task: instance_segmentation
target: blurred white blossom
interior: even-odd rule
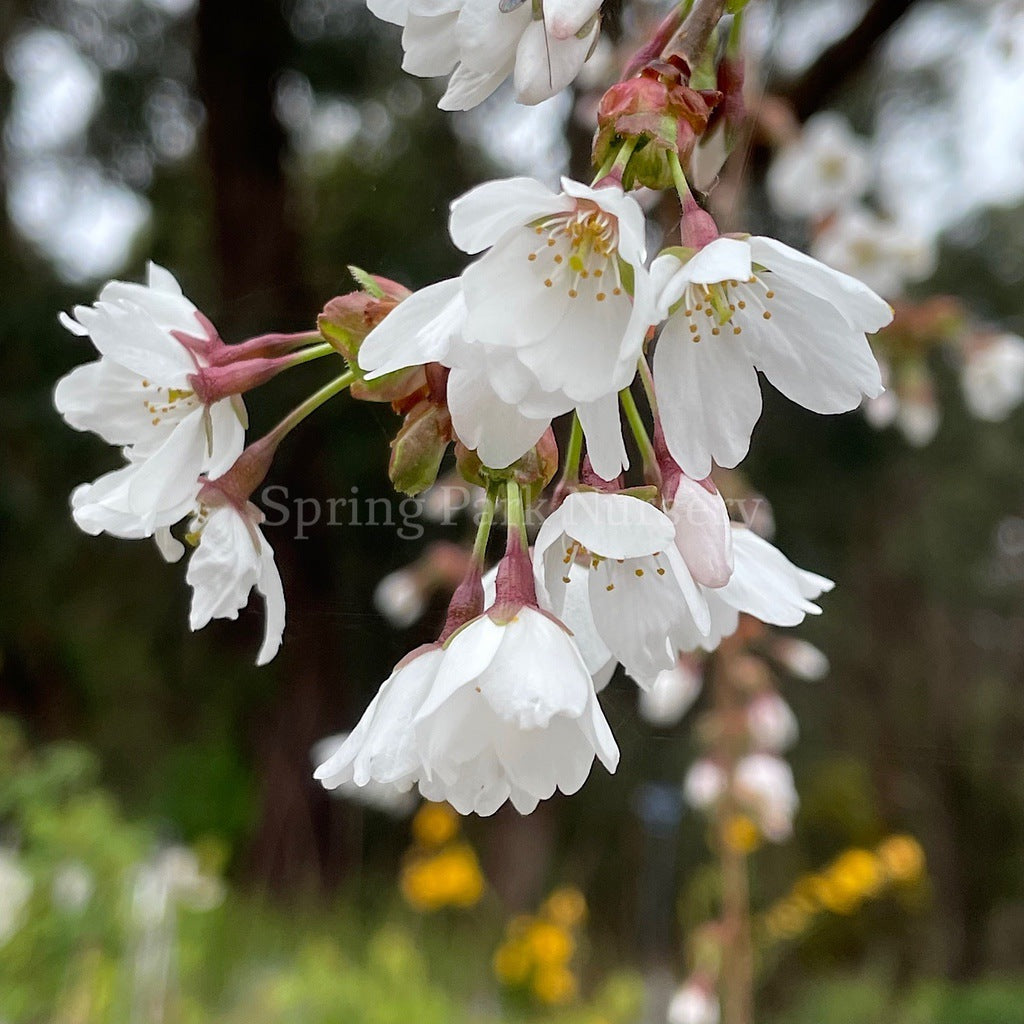
[[[833,111],[823,111],[810,118],[798,138],[780,149],[770,166],[766,181],[769,197],[774,207],[781,213],[793,216],[817,218],[844,208],[862,196],[868,184],[871,172],[870,150],[867,143],[853,133],[845,117]]]
[[[25,911],[34,887],[33,878],[23,866],[17,854],[11,849],[0,848],[0,947],[7,943],[17,932],[23,924]]]
[[[937,253],[934,240],[905,223],[881,217],[862,206],[842,211],[819,232],[812,247],[812,254],[824,263],[858,279],[883,296],[893,298],[902,294],[907,285],[928,279],[935,270]]]
[[[1002,334],[980,344],[967,354],[961,376],[961,383],[967,408],[976,418],[988,421],[1002,421],[1024,400],[1024,339],[1011,334]]]

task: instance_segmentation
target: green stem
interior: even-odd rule
[[[640,450],[643,462],[645,479],[650,483],[660,484],[660,475],[653,446],[640,413],[631,392],[628,387],[619,392],[620,402],[634,437]]]
[[[337,350],[330,343],[321,343],[298,351],[287,357],[288,367],[301,365],[332,354],[337,354]]]
[[[577,483],[579,478],[579,472],[583,441],[583,428],[577,412],[573,412],[571,429],[566,452],[563,473],[563,478],[566,483],[573,484]]]
[[[493,490],[488,489],[484,506],[478,527],[473,549],[473,561],[478,567],[482,568],[484,564],[487,545],[493,523],[496,504],[496,495]]]
[[[653,415],[657,418],[658,408],[655,386],[652,372],[646,358],[642,356],[638,361],[639,374],[649,406]]]
[[[675,187],[681,202],[683,202],[688,198],[692,198],[692,194],[679,160],[678,153],[674,150],[668,151],[668,159]]]
[[[626,139],[619,150],[611,170],[609,173],[614,174],[617,170],[620,181],[624,176],[626,167],[635,149],[639,142],[639,136],[633,136]]]
[[[506,499],[508,522],[508,528],[510,543],[514,529],[518,534],[524,551],[528,548],[526,530],[525,513],[520,485],[513,480],[507,480],[506,485]]]
[[[314,393],[292,411],[273,428],[263,440],[276,446],[285,436],[314,411],[351,385],[358,377],[354,371],[349,370],[329,382]],[[327,345],[328,350],[334,351],[332,347]]]
[[[620,147],[609,156],[593,180],[592,185],[596,185],[605,178],[610,176],[615,177],[621,182],[623,179],[626,167],[639,141],[639,137],[633,136],[625,139]]]
[[[591,184],[591,187],[604,178],[610,173],[611,169],[614,164],[618,154],[617,151],[612,151],[598,170]]]

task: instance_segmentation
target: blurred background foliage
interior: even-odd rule
[[[373,585],[433,539],[456,539],[458,527],[430,526],[421,541],[400,540],[388,527],[315,526],[301,542],[274,532],[290,607],[286,646],[270,669],[252,668],[260,609],[190,636],[180,567],[164,565],[149,546],[79,535],[66,512],[69,490],[113,466],[109,450],[65,428],[51,408],[52,383],[86,355],[55,318],[111,275],[139,277],[148,258],[168,266],[227,338],[308,327],[327,298],[350,289],[349,262],[419,287],[462,268],[444,230],[448,201],[487,175],[585,166],[587,136],[562,98],[535,112],[516,112],[503,94],[472,115],[441,115],[435,85],[401,75],[397,33],[346,0],[5,0],[0,16],[3,205],[0,215],[0,651],[0,846],[21,851],[42,901],[66,859],[87,864],[95,889],[88,913],[69,918],[39,904],[0,952],[0,1021],[152,1019],[121,972],[141,953],[124,900],[132,874],[172,844],[193,850],[198,877],[228,881],[218,906],[176,911],[175,976],[183,979],[173,1020],[378,1021],[472,1019],[482,990],[497,998],[489,964],[510,914],[532,909],[557,882],[574,882],[588,895],[590,946],[581,1021],[637,1020],[630,965],[654,976],[680,966],[680,932],[715,901],[700,818],[682,808],[677,786],[694,753],[686,725],[658,730],[638,720],[631,688],[616,682],[604,702],[624,755],[614,779],[598,771],[578,797],[464,826],[488,884],[485,905],[469,918],[418,917],[400,904],[398,880],[408,824],[325,796],[310,780],[310,747],[327,734],[351,726],[397,657],[432,634],[433,620],[396,635],[372,609]],[[823,617],[803,630],[832,660],[827,681],[787,687],[803,731],[793,759],[802,805],[793,842],[754,855],[754,897],[763,909],[843,852],[908,832],[922,845],[928,872],[914,901],[880,899],[788,943],[764,985],[765,1020],[801,1024],[1012,1024],[1022,1017],[1024,946],[1024,602],[1024,415],[981,426],[963,411],[954,368],[939,363],[942,430],[922,451],[854,416],[820,420],[770,394],[745,474],[772,501],[780,544],[793,560],[839,580]],[[929,0],[870,4],[786,2],[766,7],[767,85],[794,100],[803,116],[830,105],[905,154],[921,125],[957,136],[1024,179],[1024,149],[1006,105],[949,79],[950,53],[985,35],[993,4]],[[1023,190],[983,188],[972,162],[949,157],[935,211],[942,260],[920,293],[950,293],[997,326],[1024,333]],[[388,495],[385,454],[394,423],[387,409],[341,401],[327,408],[288,444],[272,480],[305,497]],[[799,226],[778,222],[758,187],[765,157],[755,147],[738,223],[801,243]],[[267,427],[318,380],[309,367],[250,402],[255,430]],[[616,3],[609,12],[610,36],[631,25]],[[874,34],[857,36],[857,25],[882,9]],[[994,158],[978,136],[1009,139]],[[902,178],[890,159],[884,173],[897,195]]]

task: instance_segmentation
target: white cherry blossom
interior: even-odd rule
[[[264,514],[250,502],[239,508],[230,502],[212,506],[202,505],[190,525],[189,540],[198,544],[187,565],[186,580],[193,590],[189,621],[192,631],[202,628],[213,618],[237,619],[239,611],[247,605],[251,591],[255,588],[265,601],[265,625],[264,638],[257,657],[257,665],[265,665],[274,658],[282,641],[286,610],[282,584],[272,548],[259,528]]]
[[[414,717],[434,685],[445,655],[440,644],[429,644],[405,656],[382,685],[357,725],[345,739],[317,768],[314,775],[327,789],[354,786],[391,787],[396,793],[409,791],[422,776],[422,759],[412,726]]]
[[[430,644],[405,658],[386,681],[354,730],[314,774],[327,788],[374,785],[405,792],[415,784],[426,799],[449,802],[461,813],[492,814],[508,800],[524,815],[558,790],[571,795],[584,784],[596,755],[610,772],[616,769],[619,751],[598,703],[594,682],[566,627],[535,607],[523,606],[508,621],[485,614],[470,621],[444,644]]]
[[[870,180],[871,168],[870,150],[865,141],[854,134],[846,118],[836,112],[823,111],[808,119],[799,137],[779,150],[769,168],[766,183],[771,204],[781,213],[793,216],[817,218],[843,208],[862,196]]]
[[[732,524],[733,571],[727,583],[720,587],[699,587],[710,613],[710,629],[703,629],[699,623],[679,624],[673,636],[680,650],[689,651],[697,649],[714,650],[724,638],[737,632],[741,612],[766,623],[781,626],[799,625],[808,614],[817,615],[822,611],[813,601],[833,588],[833,581],[797,567],[779,550],[745,526]]]
[[[447,89],[438,105],[445,110],[470,110],[488,97],[511,75],[517,101],[533,105],[554,95],[571,84],[581,70],[596,41],[599,30],[597,15],[601,0],[555,0],[544,5],[544,18],[535,18],[531,2],[508,5],[491,0],[368,0],[368,8],[383,20],[402,26],[403,69],[420,77],[450,76]]]
[[[812,249],[814,256],[831,267],[855,277],[880,294],[892,299],[902,295],[907,285],[925,280],[935,271],[938,251],[932,238],[904,223],[881,217],[863,207],[855,207],[836,216],[815,237]]]
[[[653,296],[644,262],[644,216],[638,204],[615,185],[596,189],[563,178],[563,192],[555,193],[531,178],[515,178],[479,185],[453,204],[450,228],[455,243],[470,254],[489,250],[466,269],[461,278],[428,286],[403,302],[368,335],[359,352],[360,366],[372,377],[405,367],[435,360],[449,367],[448,401],[456,434],[490,466],[503,469],[534,445],[554,417],[575,409],[583,425],[592,467],[604,479],[613,479],[627,463],[618,410],[618,392],[632,381],[647,327],[655,318]]]
[[[618,767],[619,751],[600,707],[590,674],[566,627],[535,607],[523,606],[508,621],[497,621],[486,613],[471,622],[451,637],[434,683],[415,715],[414,730],[424,766],[419,789],[428,800],[446,800],[461,813],[493,814],[507,799],[524,815],[558,790],[569,796],[587,781],[595,755],[611,773]]]
[[[719,237],[684,262],[670,251],[656,258],[651,271],[659,294],[658,313],[667,318],[654,355],[654,371],[665,438],[672,455],[687,475],[700,480],[710,474],[713,461],[731,469],[745,456],[762,406],[757,370],[794,402],[818,413],[839,413],[855,408],[864,396],[875,397],[883,392],[879,368],[865,336],[890,322],[893,310],[867,286],[775,240],[756,236],[743,238]]]
[[[573,630],[587,631],[587,611],[603,644],[642,688],[654,686],[660,672],[674,666],[680,639],[711,624],[706,603],[676,544],[674,521],[649,503],[631,495],[580,491],[569,495],[558,509],[543,523],[534,548],[534,580],[555,613]],[[683,622],[687,626],[685,634],[675,635]]]
[[[178,521],[192,509],[200,488],[200,474],[219,475],[227,470],[241,452],[244,443],[243,408],[238,398],[204,403],[195,392],[191,377],[205,365],[212,327],[185,296],[171,273],[150,263],[147,285],[112,281],[103,288],[95,305],[75,307],[73,318],[62,314],[62,322],[74,335],[90,337],[101,358],[76,368],[58,382],[54,395],[55,405],[72,428],[94,432],[108,442],[122,447],[128,464],[78,488],[71,499],[74,519],[88,533],[108,532],[118,537],[141,538]]]
[[[1024,399],[1024,339],[1011,334],[1002,334],[981,343],[968,353],[961,375],[961,384],[966,405],[971,414],[980,419],[993,422],[1004,420]]]

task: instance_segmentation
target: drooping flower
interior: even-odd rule
[[[665,439],[673,457],[688,475],[698,480],[710,475],[713,461],[731,469],[746,455],[752,431],[762,411],[758,369],[772,384],[798,404],[818,413],[839,413],[855,408],[864,396],[875,397],[883,391],[879,368],[865,336],[892,320],[892,308],[864,284],[768,237],[718,237],[685,262],[670,252],[657,257],[651,270],[659,295],[658,314],[668,317],[655,351],[654,372]]]
[[[468,110],[489,97],[508,76],[513,76],[517,101],[533,105],[553,96],[572,83],[592,50],[599,31],[597,15],[601,0],[555,0],[544,5],[543,17],[537,17],[531,3],[503,4],[489,0],[451,0],[434,6],[417,0],[368,0],[368,8],[383,20],[402,26],[403,69],[420,77],[450,76],[447,89],[438,105],[445,110]]]
[[[265,628],[263,642],[257,656],[257,665],[264,665],[273,659],[281,645],[286,613],[284,592],[273,550],[259,528],[264,515],[252,502],[236,503],[226,499],[209,483],[200,494],[198,510],[189,527],[188,539],[197,545],[190,558],[185,579],[193,590],[189,621],[192,631],[200,630],[213,618],[237,619],[239,611],[247,605],[251,591],[255,588],[265,601]]]
[[[414,717],[434,685],[445,654],[440,644],[430,644],[413,651],[402,660],[383,684],[357,725],[339,746],[317,767],[314,775],[328,790],[350,785],[359,786],[390,787],[396,792],[407,792],[422,776],[422,759],[412,726]]]
[[[571,796],[587,780],[595,755],[610,772],[617,767],[619,752],[597,699],[592,678],[566,627],[535,607],[522,606],[508,619],[509,610],[480,616],[452,637],[432,688],[416,715],[414,728],[425,766],[419,789],[430,800],[446,800],[462,813],[493,814],[507,799],[524,815],[557,790]]]
[[[221,342],[210,324],[184,295],[172,274],[150,263],[147,285],[113,281],[104,287],[95,306],[76,306],[73,317],[62,315],[63,325],[75,335],[90,337],[101,358],[76,368],[58,382],[54,395],[55,406],[74,429],[93,431],[109,443],[123,447],[127,465],[77,489],[72,498],[73,516],[81,528],[94,535],[104,531],[125,538],[145,537],[180,520],[194,508],[202,473],[218,475],[226,471],[241,452],[244,441],[244,407],[237,396],[207,401],[196,391],[211,350]]]
[[[596,755],[611,772],[617,767],[618,750],[598,702],[591,674],[565,625],[536,606],[526,553],[513,550],[504,558],[496,585],[496,598],[486,613],[455,619],[450,608],[447,639],[418,649],[397,666],[349,737],[314,774],[326,787],[380,785],[408,791],[415,783],[428,801],[447,801],[461,813],[492,814],[508,800],[524,815],[558,790],[571,795],[584,784]],[[478,574],[462,607],[470,607],[484,596]]]
[[[903,294],[907,285],[925,280],[934,272],[937,260],[936,245],[930,237],[906,224],[880,217],[865,208],[855,207],[836,216],[816,235],[812,249],[815,257],[833,268],[853,276],[886,298],[896,298]]]
[[[799,137],[779,150],[769,168],[766,183],[771,204],[781,213],[793,216],[817,218],[842,209],[862,196],[869,182],[871,171],[869,149],[865,142],[853,133],[846,118],[834,111],[823,111],[808,119]]]
[[[515,178],[479,185],[453,204],[450,230],[455,243],[470,254],[489,250],[466,269],[461,278],[432,285],[403,302],[368,336],[359,353],[360,366],[372,377],[418,363],[437,361],[452,369],[447,382],[448,404],[457,436],[489,466],[503,469],[535,444],[554,417],[575,409],[581,418],[593,470],[606,479],[613,479],[627,463],[618,410],[618,392],[632,381],[647,327],[655,319],[653,297],[644,263],[644,217],[638,204],[615,185],[595,189],[563,178],[563,191],[557,194],[530,178]]]
[[[961,383],[966,405],[971,414],[980,419],[994,422],[1004,420],[1024,399],[1024,339],[1010,334],[1003,334],[981,342],[968,353],[961,375]]]
[[[676,544],[673,520],[649,503],[631,495],[579,491],[570,495],[542,526],[535,545],[534,570],[538,591],[543,591],[554,612],[574,631],[587,609],[602,642],[643,689],[653,686],[660,672],[673,667],[681,641],[693,628],[710,627],[706,603]],[[676,635],[684,623],[685,634]]]

